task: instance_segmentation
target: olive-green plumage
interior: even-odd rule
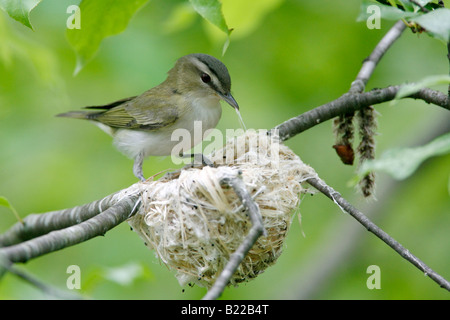
[[[120,100],[107,105],[86,107],[87,111],[73,111],[57,115],[63,117],[91,120],[107,133],[113,136],[115,145],[122,152],[135,160],[133,171],[139,179],[144,180],[142,169],[142,162],[145,157],[152,155],[170,155],[176,141],[171,140],[171,132],[182,127],[192,134],[194,130],[194,121],[202,121],[202,131],[215,127],[221,116],[220,100],[224,100],[235,108],[240,108],[230,93],[231,85],[231,80],[226,66],[214,57],[204,54],[190,54],[177,60],[176,64],[168,73],[167,79],[159,85],[137,96]],[[202,140],[192,139],[189,146],[193,147]]]

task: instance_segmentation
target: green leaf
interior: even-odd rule
[[[450,84],[450,76],[448,75],[433,75],[435,76],[430,76],[426,77],[418,82],[410,84],[403,85],[398,91],[397,93],[394,101],[408,96],[417,92],[421,89],[423,88],[441,84]]]
[[[374,2],[369,0],[363,0],[357,21],[364,21],[371,17],[372,11],[367,12],[368,6],[377,6],[380,10],[381,19],[392,20],[396,20],[403,19],[421,26],[429,35],[446,43],[450,41],[450,9],[445,8],[441,8],[439,4],[433,3],[429,0],[417,0],[413,2],[406,0],[395,1],[391,0]],[[423,8],[430,11],[425,13],[424,12]],[[402,3],[398,7],[397,3]]]
[[[357,21],[365,21],[372,16],[372,12],[367,10],[369,6],[378,6],[380,10],[380,14],[382,19],[388,20],[392,20],[396,21],[402,19],[414,17],[420,15],[420,13],[408,11],[404,11],[396,7],[391,6],[382,4],[374,1],[368,0],[363,0],[362,4],[360,8],[360,12]]]
[[[42,0],[0,0],[0,8],[4,10],[10,17],[14,19],[33,30],[30,20],[30,13]]]
[[[411,20],[419,25],[426,30],[429,35],[433,37],[441,40],[446,43],[450,41],[450,9],[444,8],[440,8],[430,12],[411,19]]]
[[[222,3],[218,0],[189,0],[193,7],[195,11],[196,11],[205,19],[217,27],[227,35],[227,38],[223,46],[222,55],[224,55],[229,45],[230,41],[230,35],[233,29],[229,29],[226,22],[222,12]]]
[[[358,177],[361,178],[365,176],[368,172],[375,171],[382,171],[387,173],[396,179],[401,180],[407,178],[415,172],[422,162],[431,157],[450,153],[450,133],[447,133],[422,146],[414,148],[398,148],[389,150],[382,154],[380,158],[376,160],[368,160],[363,163],[358,173]]]
[[[8,200],[4,197],[0,196],[0,206],[4,206],[5,207],[10,208],[10,204]]]
[[[0,196],[0,206],[6,207],[7,208],[11,210],[19,222],[23,223],[23,221],[20,217],[18,213],[15,209],[7,199],[6,197]]]
[[[421,6],[423,7],[427,7],[427,9],[433,9],[440,6],[437,4],[433,4],[435,3],[429,4],[432,0],[416,0],[413,2],[410,0],[395,0],[397,1],[389,0],[375,0],[378,2],[386,5],[390,5],[401,9],[405,9],[405,11],[413,11],[415,12],[421,10]]]
[[[417,12],[421,10],[421,8],[420,6],[424,7],[428,4],[429,0],[416,0],[415,3],[414,3],[409,0],[400,0],[401,3],[406,10],[411,11]]]
[[[222,12],[222,3],[218,0],[189,0],[193,7],[195,11],[196,11],[205,19],[211,23],[216,26],[221,30],[228,35],[230,35],[231,31],[228,27]]]
[[[392,7],[397,7],[397,5],[396,1],[392,0],[387,0],[390,4]]]
[[[118,34],[125,30],[132,17],[149,0],[83,0],[80,4],[80,29],[67,29],[67,37],[69,42],[77,54],[77,64],[75,70],[75,75],[94,57],[103,39],[109,36]]]
[[[405,11],[417,11],[416,8],[416,7],[419,8],[419,7],[415,5],[408,0],[399,0],[402,6],[404,7]]]

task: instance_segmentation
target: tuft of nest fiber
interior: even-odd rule
[[[191,168],[180,172],[179,176],[138,184],[142,194],[142,204],[137,214],[130,218],[129,223],[133,229],[169,268],[176,271],[176,276],[181,286],[188,284],[211,287],[226,264],[230,256],[240,245],[251,227],[251,222],[234,190],[222,182],[227,178],[240,177],[259,208],[267,236],[261,236],[247,255],[229,282],[234,285],[254,278],[275,262],[282,252],[283,244],[302,193],[309,192],[302,184],[306,179],[317,176],[314,170],[305,164],[287,147],[279,142],[276,136],[267,134],[267,131],[248,130],[243,135],[229,139],[224,147],[207,156],[217,167]]]

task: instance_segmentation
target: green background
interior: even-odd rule
[[[66,9],[73,1],[45,0],[31,12],[34,32],[0,12],[0,179],[0,196],[5,196],[23,217],[30,213],[63,209],[98,199],[137,182],[132,173],[132,162],[114,149],[111,138],[90,123],[53,117],[59,113],[89,105],[104,104],[126,97],[136,95],[161,82],[178,57],[193,52],[208,53],[220,58],[230,70],[233,94],[241,107],[241,113],[248,128],[271,128],[288,119],[338,97],[349,89],[363,61],[393,23],[382,21],[380,30],[369,30],[364,22],[357,22],[360,0],[330,1],[223,1],[225,20],[233,31],[226,55],[221,57],[224,36],[197,14],[180,15],[186,19],[176,19],[175,10],[183,13],[182,1],[152,0],[138,12],[123,33],[104,40],[97,55],[74,77],[76,57],[66,39]],[[283,253],[277,262],[256,279],[224,292],[223,299],[449,299],[449,294],[347,215],[322,194],[303,197],[300,207],[301,225],[295,215]],[[288,140],[287,144],[328,183],[387,232],[437,272],[449,279],[450,241],[449,156],[434,157],[426,161],[414,175],[403,181],[396,181],[384,174],[377,174],[376,200],[367,201],[347,184],[355,175],[355,168],[343,165],[335,154],[331,120]],[[65,290],[69,264],[81,267],[82,294],[93,299],[200,299],[206,290],[197,286],[181,288],[174,276],[124,223],[105,235],[73,247],[41,257],[19,266],[46,283]],[[422,145],[448,129],[449,111],[423,102],[407,99],[392,105],[388,103],[375,106],[380,115],[378,119],[377,154],[394,147]],[[424,34],[413,34],[408,29],[381,61],[368,85],[368,89],[416,81],[428,75],[448,73],[447,51],[444,44]],[[0,282],[0,299],[40,299],[49,297],[8,273]],[[169,157],[146,159],[144,170],[146,176],[174,167]],[[136,277],[127,286],[112,280],[114,272],[130,265],[142,267],[141,272],[128,272]],[[240,128],[236,113],[225,104],[219,129]],[[369,290],[366,285],[369,265],[378,265],[381,271],[381,289]],[[0,232],[7,230],[16,220],[9,210],[0,207]]]

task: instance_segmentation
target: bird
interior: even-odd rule
[[[173,68],[169,70],[165,81],[139,95],[119,100],[105,105],[84,107],[88,110],[71,111],[55,115],[59,117],[63,117],[88,120],[92,122],[105,132],[113,137],[113,143],[118,150],[130,158],[134,159],[133,170],[134,175],[141,181],[145,181],[142,167],[144,159],[150,156],[164,156],[171,155],[173,149],[179,142],[172,139],[172,133],[178,129],[184,129],[191,136],[185,143],[183,150],[189,150],[203,140],[203,135],[206,130],[215,128],[220,119],[222,112],[220,101],[225,101],[238,112],[240,107],[231,93],[231,80],[227,67],[219,60],[211,55],[200,53],[194,53],[183,56],[177,60]],[[197,125],[201,125],[201,135],[193,134]]]

